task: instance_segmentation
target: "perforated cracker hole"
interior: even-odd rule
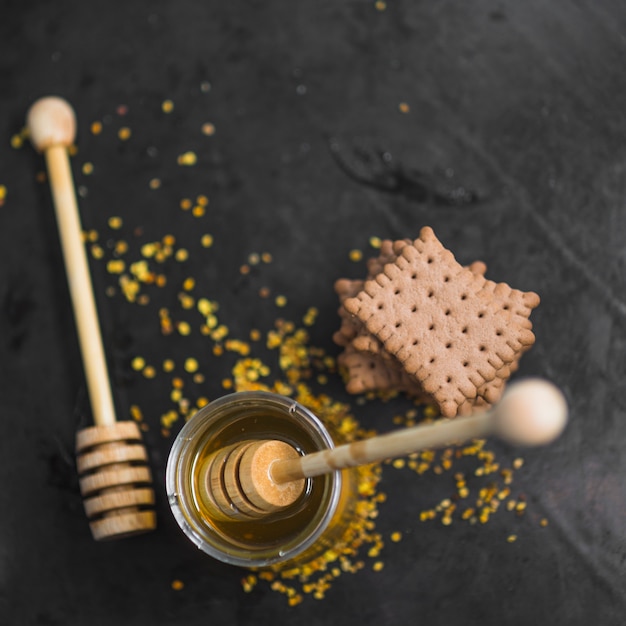
[[[483,318],[485,314],[485,312],[484,311],[480,311],[478,314],[478,318]]]
[[[461,331],[463,335],[468,333],[468,327],[466,326],[464,327],[463,327]]]
[[[402,325],[402,323],[398,321],[398,322],[395,323],[395,328],[400,328]]]
[[[430,256],[428,257],[427,258],[427,262],[428,264],[432,264],[434,262],[434,258]]]
[[[444,316],[449,316],[451,314],[451,310],[450,309],[446,309],[444,313],[446,315]]]
[[[378,310],[383,310],[384,306],[382,303],[379,303],[377,307]]]
[[[435,326],[434,324],[430,324],[429,328],[427,329],[431,331],[435,330]]]
[[[411,278],[412,280],[416,280],[418,276],[416,272],[414,272],[411,274]]]
[[[450,281],[450,277],[449,275],[445,275],[443,278],[443,282],[446,283]]]
[[[466,295],[468,294],[465,293],[461,294],[460,298],[462,301],[466,300],[468,296]]]
[[[452,345],[452,344],[453,343],[449,342],[445,344],[445,348],[447,349],[451,349]]]
[[[414,304],[411,308],[411,312],[413,313],[417,312],[418,308],[417,305]]]
[[[434,296],[434,292],[433,290],[429,290],[427,296],[428,294],[428,298],[432,298]]]
[[[486,348],[484,345],[480,345],[479,347],[479,351],[482,352],[483,352],[487,349]]]

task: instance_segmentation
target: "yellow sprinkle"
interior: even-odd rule
[[[209,136],[211,136],[215,134],[215,126],[211,123],[206,122],[202,125],[201,129],[203,134]]]
[[[101,122],[97,121],[95,121],[91,124],[90,129],[93,135],[99,135],[102,131],[102,126]]]
[[[203,247],[208,248],[212,246],[213,244],[213,236],[210,234],[204,234],[201,239],[201,244]]]
[[[121,274],[123,271],[124,273],[125,265],[124,261],[120,260],[110,260],[107,264],[107,271],[112,274]]]
[[[257,329],[252,329],[249,335],[251,340],[254,341],[259,341],[261,338],[261,332]]]
[[[196,404],[198,408],[201,408],[205,406],[209,403],[209,400],[205,397],[201,397],[197,399]]]
[[[170,359],[167,359],[163,361],[163,371],[168,372],[174,371],[175,365],[174,361]]]
[[[179,333],[184,336],[189,335],[191,331],[191,327],[190,326],[187,322],[183,321],[182,321],[177,324],[177,328]]]
[[[197,203],[201,206],[205,207],[209,205],[209,200],[207,196],[203,195],[198,195],[196,199]]]
[[[88,175],[92,173],[94,168],[92,163],[88,162],[87,162],[83,164],[82,169],[83,174]]]
[[[143,415],[141,410],[139,406],[135,405],[131,405],[130,408],[130,413],[132,418],[136,421],[140,421],[143,419]]]
[[[192,373],[197,371],[199,365],[198,364],[197,360],[194,358],[187,358],[184,364],[184,368],[187,372]]]
[[[507,537],[507,542],[512,543],[516,541],[517,540],[517,536],[518,535],[512,534]]]
[[[174,104],[170,99],[166,100],[162,103],[162,111],[165,113],[171,113],[174,108]]]
[[[542,518],[540,521],[540,525],[543,527],[549,526],[548,525],[549,523],[547,519],[546,518]]]
[[[188,198],[185,198],[180,201],[180,208],[184,210],[188,210],[191,209],[192,205],[192,201]]]
[[[199,372],[197,372],[193,377],[193,379],[194,383],[199,384],[201,384],[205,382],[205,378],[203,374]]]
[[[177,377],[176,377],[172,379],[172,386],[176,389],[182,389],[184,386],[184,382],[181,378]]]
[[[180,591],[184,588],[184,584],[182,581],[178,580],[174,580],[171,584],[171,588],[176,591]]]
[[[266,264],[271,262],[272,261],[272,257],[271,253],[267,252],[265,252],[261,254],[261,260]]]
[[[143,357],[137,356],[131,362],[131,366],[135,371],[139,371],[143,369],[145,365],[145,361]]]
[[[154,367],[149,365],[145,367],[143,371],[143,375],[147,378],[154,378],[156,375],[156,371]]]
[[[276,306],[280,307],[284,307],[287,303],[287,298],[283,295],[279,295],[275,298],[275,302]]]
[[[400,469],[404,467],[405,465],[405,459],[401,458],[400,458],[393,460],[393,467],[397,469]]]
[[[248,257],[248,261],[250,265],[255,265],[259,264],[260,260],[260,255],[257,253],[250,253]]]
[[[395,542],[396,543],[402,540],[402,533],[398,531],[394,531],[390,536],[391,541]]]
[[[373,564],[372,569],[377,572],[382,570],[384,567],[384,563],[380,561],[378,561]]]
[[[166,234],[162,239],[163,244],[166,246],[172,246],[176,243],[176,238],[171,234]]]
[[[206,212],[205,207],[202,206],[198,204],[193,207],[192,212],[193,216],[196,217],[200,217],[204,216]]]
[[[16,134],[11,137],[11,141],[10,141],[12,148],[17,149],[21,148],[23,144],[23,138],[19,135]]]
[[[186,291],[192,291],[195,286],[195,280],[193,277],[189,277],[183,281],[183,289]]]
[[[228,389],[232,388],[233,384],[232,380],[228,379],[223,379],[222,382],[222,387],[226,389]]]
[[[128,250],[128,243],[125,241],[121,240],[116,242],[114,250],[117,255],[121,255],[125,254]]]
[[[118,217],[110,217],[108,220],[108,224],[111,229],[120,229],[123,223],[122,218]]]
[[[377,0],[375,3],[375,8],[379,11],[384,11],[386,8],[387,7],[386,2],[385,2],[382,0]]]
[[[381,238],[376,236],[372,236],[371,238],[370,236],[369,242],[370,246],[375,249],[380,249],[382,242]]]
[[[523,466],[524,462],[523,458],[517,458],[513,461],[513,465],[512,463],[514,469],[519,469]]]
[[[124,141],[129,139],[131,135],[131,129],[127,127],[121,127],[118,132],[118,136],[120,140]]]
[[[175,259],[180,262],[185,261],[187,260],[189,255],[187,250],[183,248],[182,248],[178,250],[177,251],[175,255]]]
[[[357,262],[361,260],[362,260],[363,256],[362,251],[361,251],[357,249],[350,250],[349,257],[353,262]]]
[[[154,190],[160,188],[161,184],[161,180],[158,178],[154,178],[149,181],[149,187]]]
[[[98,259],[102,259],[104,256],[104,251],[102,247],[96,244],[95,244],[91,246],[91,251],[93,258]]]
[[[405,102],[401,102],[399,105],[399,109],[401,113],[408,113],[410,110],[410,106]]]
[[[192,166],[196,164],[197,160],[197,155],[192,151],[188,151],[178,156],[177,161],[178,164],[184,166]]]
[[[0,201],[4,201],[6,199],[7,189],[5,185],[0,185]]]

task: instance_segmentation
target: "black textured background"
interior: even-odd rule
[[[622,2],[388,1],[386,7],[362,0],[344,2],[164,1],[1,0],[0,9],[0,182],[8,191],[0,212],[0,623],[9,625],[272,624],[295,620],[303,624],[623,624],[626,607],[625,405],[626,117],[626,8]],[[417,512],[443,496],[437,486],[408,472],[385,472],[379,531],[403,530],[403,542],[384,547],[384,571],[342,576],[323,599],[288,609],[284,597],[261,585],[248,595],[240,587],[241,572],[203,556],[185,540],[170,516],[161,486],[170,439],[160,436],[159,417],[164,410],[157,393],[128,366],[136,353],[152,360],[203,353],[202,339],[162,338],[156,308],[175,305],[180,278],[191,274],[220,306],[233,336],[244,338],[251,327],[267,329],[278,315],[297,321],[311,305],[321,311],[311,341],[336,355],[331,336],[338,324],[333,281],[340,276],[362,278],[365,266],[349,261],[350,249],[367,249],[369,237],[413,237],[428,223],[461,262],[484,259],[491,278],[540,293],[543,302],[532,315],[538,343],[522,362],[520,375],[544,375],[561,386],[571,406],[571,422],[564,436],[548,449],[524,453],[526,464],[516,475],[516,488],[527,495],[529,513],[521,520],[497,514],[486,526],[420,524]],[[29,145],[11,147],[32,101],[52,93],[69,99],[77,111],[79,152],[73,161],[84,227],[107,235],[110,215],[123,217],[122,238],[150,241],[171,232],[190,252],[189,263],[169,265],[168,285],[144,309],[104,295],[114,280],[101,261],[92,266],[119,411],[139,403],[151,428],[145,437],[157,486],[159,529],[151,535],[100,545],[90,539],[74,474],[73,436],[89,413],[49,190],[35,178],[45,165]],[[199,393],[216,398],[228,373],[223,360],[201,359],[207,381]],[[211,206],[203,220],[194,220],[177,208],[181,196],[209,195]],[[252,251],[272,253],[274,262],[243,278],[238,269]],[[288,297],[281,311],[256,295],[261,285]],[[189,169],[176,164],[178,153],[195,150],[199,162]],[[326,388],[334,398],[352,402],[336,376]],[[198,235],[206,230],[216,237],[211,251],[200,249]],[[369,424],[384,431],[391,420],[380,412]],[[88,130],[93,120],[104,120],[104,132],[96,137]],[[199,129],[207,120],[215,125],[216,135],[205,138]],[[132,138],[120,143],[117,128],[130,126]],[[172,99],[175,111],[164,116],[160,103]],[[519,453],[495,445],[504,461]],[[93,175],[82,174],[83,162],[94,163]],[[185,582],[182,591],[170,589],[174,578]],[[156,176],[163,182],[157,191],[147,185]],[[504,538],[513,531],[520,537],[511,545]]]

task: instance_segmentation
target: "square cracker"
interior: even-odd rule
[[[456,415],[461,406],[477,397],[479,388],[496,378],[499,371],[511,365],[524,348],[534,342],[529,320],[513,314],[494,299],[486,284],[486,279],[457,263],[452,253],[439,242],[431,228],[425,226],[412,244],[400,246],[398,257],[393,263],[386,264],[382,272],[364,283],[363,290],[343,303],[346,310],[357,317],[383,345],[439,404],[442,415],[449,417]]]

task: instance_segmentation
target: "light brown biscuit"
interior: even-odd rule
[[[422,402],[427,402],[432,399],[425,394],[415,379],[407,373],[397,361],[385,360],[377,356],[355,350],[352,346],[348,345],[337,357],[338,365],[345,370],[347,380],[345,389],[350,393],[355,394],[364,393],[368,391],[399,391],[407,394]]]
[[[425,227],[411,245],[398,246],[399,255],[395,262],[385,265],[383,272],[365,283],[361,292],[356,296],[345,300],[344,305],[347,311],[357,316],[385,347],[439,404],[443,416],[454,416],[463,403],[476,397],[481,386],[493,380],[501,369],[510,365],[523,347],[532,344],[534,337],[527,324],[522,324],[491,297],[488,290],[482,291],[486,279],[457,263],[452,253],[439,242],[431,228]]]
[[[343,303],[346,298],[355,296],[363,288],[364,282],[363,280],[338,279],[334,284],[334,289],[339,297],[340,304],[338,310],[338,314],[340,318],[341,322],[340,328],[333,334],[333,341],[339,346],[344,347],[348,345],[357,335],[363,326],[362,322],[357,318],[345,310]]]

